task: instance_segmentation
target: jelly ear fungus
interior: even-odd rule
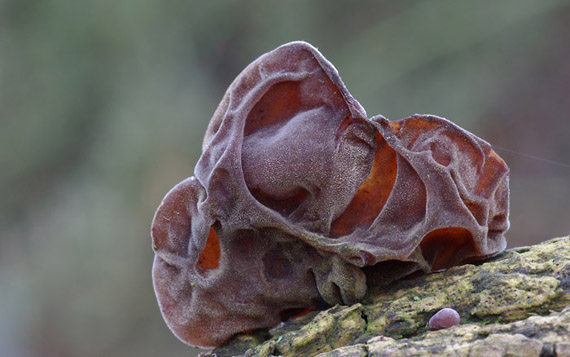
[[[505,249],[504,233],[508,228],[508,168],[486,142],[442,118],[429,115],[416,115],[392,123],[380,115],[369,119],[360,104],[350,95],[333,66],[312,46],[303,42],[292,42],[262,56],[247,67],[229,87],[208,126],[194,176],[182,181],[168,193],[156,212],[152,226],[154,252],[153,281],[160,308],[169,327],[183,341],[191,345],[206,347],[218,346],[236,333],[276,325],[287,312],[320,304],[353,304],[364,296],[368,284],[389,282],[417,271],[426,272],[491,256]]]

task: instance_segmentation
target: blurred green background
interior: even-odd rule
[[[206,125],[229,83],[245,66],[261,54],[291,40],[305,40],[318,47],[337,68],[349,89],[371,116],[380,113],[394,121],[417,112],[442,115],[496,145],[522,153],[516,154],[496,149],[511,167],[511,228],[507,236],[510,247],[538,242],[570,232],[570,166],[570,123],[570,2],[561,0],[439,1],[278,1],[41,0],[0,0],[0,356],[191,356],[196,352],[178,341],[163,322],[154,298],[150,276],[152,257],[149,229],[153,213],[165,193],[177,182],[192,175]],[[524,154],[555,161],[550,163],[528,157]]]

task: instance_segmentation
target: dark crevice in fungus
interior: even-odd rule
[[[393,281],[392,275],[396,274],[402,278],[406,277],[412,273],[417,271],[417,263],[413,262],[404,262],[397,260],[386,260],[371,266],[366,266],[362,268],[367,278],[367,285],[378,287],[387,285]]]
[[[318,308],[310,306],[312,307],[304,308],[296,308],[288,309],[284,310],[279,313],[281,320],[282,321],[286,321],[290,319],[294,319],[305,315],[312,311],[316,310]]]
[[[331,285],[331,294],[335,300],[339,301],[343,301],[341,290],[339,286],[335,283],[333,282],[329,285]]]

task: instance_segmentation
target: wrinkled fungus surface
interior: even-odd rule
[[[236,333],[276,325],[285,312],[320,304],[353,304],[363,297],[369,284],[391,281],[417,271],[427,272],[491,256],[503,250],[506,244],[504,234],[508,227],[508,168],[486,142],[445,119],[429,115],[415,115],[393,123],[380,115],[368,118],[363,108],[348,92],[334,67],[312,46],[303,42],[292,42],[262,56],[244,70],[230,86],[213,116],[205,135],[202,154],[195,168],[195,175],[176,185],[166,196],[156,212],[152,226],[153,247],[156,254],[153,269],[153,281],[160,308],[168,325],[179,338],[190,345],[206,347],[219,345]]]

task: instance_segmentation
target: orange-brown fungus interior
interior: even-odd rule
[[[272,86],[269,90],[252,109],[247,118],[243,136],[247,136],[259,130],[281,124],[287,123],[299,110],[300,93],[299,82],[287,81]]]
[[[475,189],[476,194],[481,194],[485,197],[488,198],[491,192],[484,192],[486,189],[494,187],[493,183],[499,177],[498,173],[506,169],[507,167],[506,163],[491,149],[486,160]]]
[[[421,119],[408,120],[404,121],[392,122],[389,123],[389,126],[392,132],[399,136],[398,132],[403,129],[406,133],[408,145],[412,145],[416,141],[420,134],[431,129],[436,128],[439,124],[420,118]]]
[[[201,253],[196,264],[200,269],[207,270],[217,268],[219,264],[220,256],[220,249],[218,237],[214,227],[210,227],[210,229],[206,244],[204,249]]]
[[[331,234],[338,236],[350,234],[359,225],[371,225],[384,206],[392,190],[396,178],[397,166],[396,153],[377,132],[376,134],[376,150],[371,171],[369,175],[360,186],[352,200],[345,211],[332,223],[331,230]]]
[[[456,259],[458,251],[469,245],[471,251],[477,251],[477,248],[474,244],[472,236],[470,232],[463,228],[451,227],[438,229],[431,232],[424,237],[420,244],[421,249],[424,257],[428,263],[432,263],[432,270],[435,270],[447,268],[457,263]]]

